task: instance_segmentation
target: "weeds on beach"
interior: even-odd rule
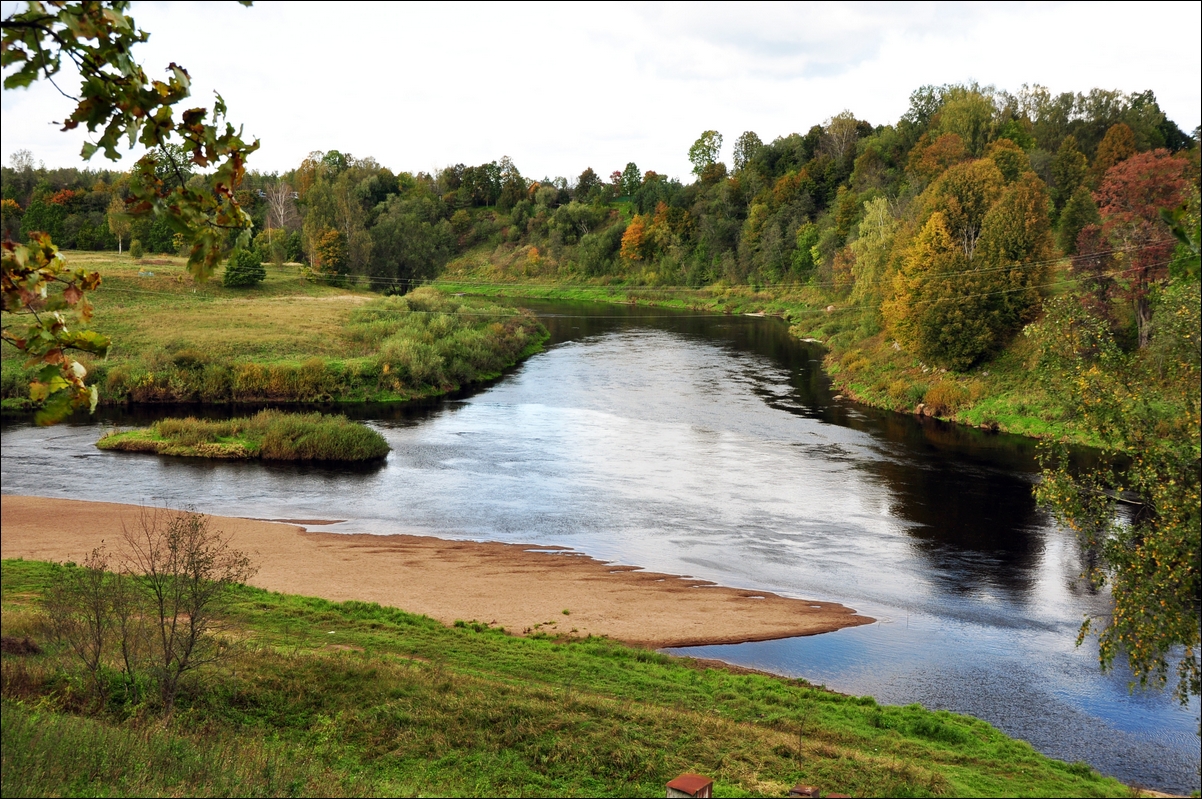
[[[477,621],[449,627],[427,618],[363,602],[337,603],[238,586],[222,634],[237,645],[235,655],[200,681],[183,681],[167,724],[142,705],[111,700],[98,709],[86,703],[81,672],[38,627],[39,606],[58,565],[4,560],[2,612],[5,636],[28,636],[42,645],[43,653],[2,655],[3,734],[0,738],[4,796],[104,794],[289,795],[662,795],[665,782],[687,770],[710,775],[720,796],[782,795],[797,781],[856,796],[1013,795],[1123,796],[1130,789],[1081,765],[1055,762],[979,720],[916,706],[882,707],[869,697],[845,697],[799,681],[721,669],[601,639],[521,638]]]

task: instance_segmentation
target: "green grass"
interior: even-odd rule
[[[249,459],[317,461],[369,461],[385,457],[390,449],[382,436],[371,428],[338,415],[284,413],[276,410],[264,410],[253,416],[226,420],[164,419],[147,428],[107,434],[96,443],[99,449],[221,459]]]
[[[383,297],[363,291],[318,285],[301,279],[298,266],[267,267],[268,279],[253,288],[226,289],[216,278],[199,285],[185,271],[183,259],[165,258],[140,263],[109,253],[67,253],[69,263],[100,271],[102,286],[90,295],[96,308],[91,327],[113,338],[113,346],[107,359],[81,359],[88,371],[88,382],[99,386],[101,402],[301,403],[395,401],[438,395],[499,376],[505,369],[540,349],[547,332],[531,314],[476,299],[450,298],[433,289],[422,289],[403,297]],[[27,408],[30,372],[7,346],[3,355],[2,394],[6,408]]]
[[[1124,796],[1132,791],[1084,766],[1053,761],[979,720],[917,706],[883,707],[871,699],[838,695],[800,681],[718,668],[594,638],[570,641],[516,637],[476,621],[450,627],[399,610],[358,602],[336,603],[239,587],[231,614],[230,659],[187,684],[166,724],[149,707],[126,707],[112,694],[106,707],[95,707],[65,657],[41,632],[37,602],[58,566],[36,562],[3,561],[3,610],[5,635],[35,637],[47,650],[36,656],[3,655],[3,787],[5,795],[195,794],[200,795],[663,795],[664,783],[685,770],[714,777],[717,796],[782,795],[798,781],[857,796]]]

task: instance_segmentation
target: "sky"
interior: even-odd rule
[[[1190,134],[1202,117],[1202,3],[890,3],[384,4],[258,2],[250,9],[234,3],[135,2],[130,13],[151,38],[134,52],[152,79],[174,61],[190,70],[194,105],[209,105],[218,90],[229,107],[229,119],[263,143],[247,165],[262,172],[289,171],[311,151],[332,149],[375,160],[395,171],[433,171],[455,163],[478,164],[509,156],[527,178],[575,176],[588,166],[605,176],[628,163],[681,178],[689,174],[688,147],[708,128],[724,134],[724,159],[740,133],[752,129],[765,141],[807,129],[846,109],[874,124],[893,124],[907,110],[910,92],[923,85],[973,81],[1015,92],[1024,84],[1044,84],[1055,93],[1103,88],[1133,92],[1152,89],[1169,118]],[[0,130],[5,164],[16,149],[28,149],[48,167],[79,166],[83,132],[62,133],[52,122],[68,115],[74,105],[43,80],[30,89],[3,91]],[[136,150],[115,164],[96,154],[91,167],[128,169],[138,154]],[[69,92],[78,85],[65,75],[58,83]],[[4,1],[5,17],[21,4]]]

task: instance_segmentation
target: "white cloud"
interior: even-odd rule
[[[703,129],[718,128],[730,144],[742,130],[755,129],[765,140],[807,128],[846,108],[875,123],[893,123],[906,109],[910,92],[924,84],[976,80],[1014,91],[1023,83],[1041,83],[1056,91],[1084,91],[1096,87],[1154,91],[1169,116],[1188,132],[1199,123],[1202,88],[1202,7],[1198,4],[898,4],[376,5],[261,3],[248,10],[235,4],[135,3],[132,14],[153,37],[136,52],[152,76],[173,60],[190,69],[197,104],[211,105],[213,88],[221,89],[232,119],[264,142],[250,166],[267,171],[290,169],[313,149],[334,149],[375,158],[395,170],[431,170],[453,162],[478,163],[510,155],[528,176],[575,175],[588,165],[604,175],[632,160],[644,168],[685,176],[687,148]],[[3,94],[4,155],[26,147],[51,166],[77,165],[82,138],[46,124],[69,113],[71,105],[46,84]]]

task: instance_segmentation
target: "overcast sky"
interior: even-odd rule
[[[638,166],[683,178],[688,172],[687,149],[705,128],[725,135],[724,159],[738,134],[753,129],[765,141],[815,125],[847,108],[874,124],[896,123],[915,87],[973,80],[1015,92],[1024,83],[1042,83],[1054,92],[1099,88],[1155,92],[1163,110],[1186,132],[1193,132],[1202,112],[1202,11],[1201,3],[791,4],[404,4],[228,3],[136,2],[131,13],[152,38],[134,51],[152,78],[173,60],[190,70],[196,104],[210,104],[215,88],[226,98],[232,120],[263,141],[248,166],[266,172],[292,169],[311,151],[334,149],[375,159],[396,171],[430,171],[454,163],[477,164],[509,155],[527,177],[576,176],[588,165],[604,176],[633,160]],[[3,158],[25,147],[48,166],[78,166],[82,135],[61,133],[50,123],[68,116],[73,105],[44,81],[28,90],[3,91]],[[91,163],[100,169],[110,164],[98,153]],[[2,2],[6,17],[17,4]],[[116,168],[129,168],[129,155]]]

